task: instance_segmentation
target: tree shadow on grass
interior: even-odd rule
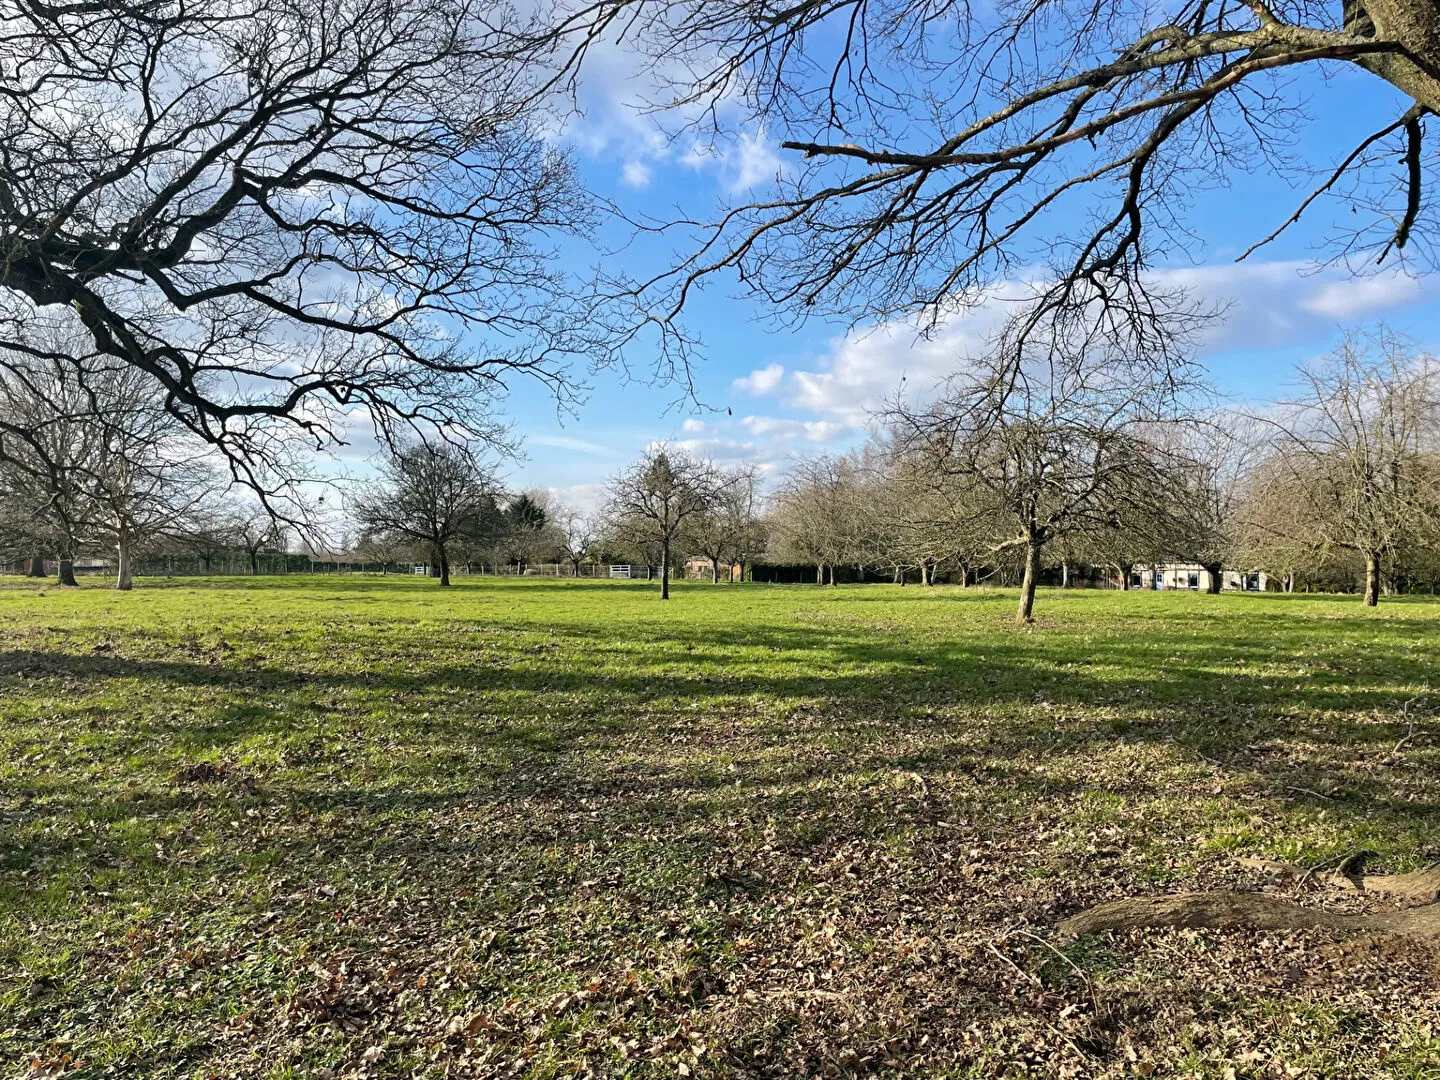
[[[158,696],[200,687],[226,697],[203,711],[144,709],[125,733],[190,755],[225,754],[229,746],[265,738],[287,740],[327,732],[364,743],[377,719],[333,714],[310,698],[344,693],[346,709],[383,712],[388,735],[503,770],[534,756],[584,759],[674,745],[712,751],[733,737],[692,721],[697,715],[730,723],[750,754],[830,742],[845,752],[843,763],[818,756],[794,782],[858,768],[940,770],[951,766],[981,724],[989,752],[1021,757],[1086,748],[1098,752],[1120,741],[1176,745],[1229,771],[1253,773],[1283,785],[1295,799],[1387,801],[1382,777],[1355,760],[1393,745],[1407,733],[1399,704],[1438,674],[1428,654],[1413,649],[1413,628],[1395,622],[1354,627],[1352,638],[1335,639],[1328,660],[1306,655],[1308,626],[1278,614],[1249,641],[1235,641],[1232,627],[1185,618],[1172,633],[1148,623],[1145,637],[1084,639],[1058,634],[964,635],[936,642],[917,635],[844,627],[755,627],[740,631],[669,625],[634,630],[623,642],[597,626],[548,627],[562,661],[549,665],[525,640],[469,665],[463,636],[446,640],[402,666],[368,667],[348,655],[340,668],[302,652],[291,665],[249,664],[215,655],[205,662],[15,649],[0,652],[0,693],[10,680],[55,679],[82,700],[123,681]],[[898,757],[886,747],[897,730],[926,745]],[[1301,761],[1266,745],[1300,739],[1307,745]],[[1428,813],[1427,803],[1395,806],[1407,816]],[[653,773],[636,784],[669,783]]]

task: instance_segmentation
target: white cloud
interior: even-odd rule
[[[758,437],[802,438],[812,442],[821,443],[832,441],[847,431],[847,425],[829,421],[806,421],[767,416],[748,415],[739,421],[751,435]]]
[[[688,433],[700,433],[707,430],[707,424],[703,421],[692,417],[685,420],[682,425],[682,430]]]
[[[682,449],[691,454],[714,459],[718,461],[742,460],[757,447],[754,442],[716,436],[702,439],[668,440],[663,444],[670,447]]]
[[[544,489],[565,505],[574,507],[585,513],[594,513],[602,505],[608,492],[608,484],[581,484],[560,487],[550,486]]]
[[[758,395],[770,394],[779,386],[785,373],[785,369],[780,363],[771,363],[765,367],[751,372],[748,376],[738,378],[732,381],[731,387],[734,391]]]
[[[1207,335],[1202,351],[1210,354],[1232,349],[1257,349],[1319,342],[1333,332],[1338,322],[1359,320],[1392,308],[1435,296],[1437,280],[1413,277],[1399,270],[1358,279],[1340,268],[1317,269],[1312,263],[1279,261],[1208,266],[1165,271],[1157,275],[1161,282],[1183,286],[1200,299],[1227,305],[1224,320]]]
[[[585,78],[579,82],[576,111],[554,113],[544,133],[548,139],[573,146],[589,158],[620,162],[620,183],[639,192],[649,187],[659,167],[680,166],[713,174],[722,188],[735,195],[768,185],[788,166],[779,151],[779,144],[760,127],[743,125],[743,116],[736,100],[722,96],[715,111],[722,130],[706,142],[696,138],[681,139],[678,133],[705,128],[708,110],[699,105],[657,112],[652,105],[671,96],[675,82],[685,79],[686,68],[680,61],[664,62],[636,52],[626,44],[598,40],[587,46]]]
[[[859,430],[894,395],[923,396],[945,377],[962,368],[965,358],[985,348],[989,336],[999,327],[1025,288],[1003,284],[988,291],[965,312],[949,319],[928,336],[920,334],[914,324],[889,323],[834,338],[811,365],[787,372],[774,363],[732,383],[733,390],[774,398],[780,405],[815,415],[838,426],[837,432],[814,437],[817,442],[838,437],[839,430]],[[1340,322],[1357,320],[1397,307],[1440,295],[1440,279],[1419,279],[1397,272],[1357,280],[1340,270],[1317,271],[1313,265],[1296,261],[1183,268],[1156,274],[1162,283],[1185,287],[1196,299],[1224,307],[1224,317],[1205,337],[1200,350],[1202,358],[1227,352],[1324,343]]]
[[[1302,305],[1308,311],[1336,319],[1349,320],[1386,308],[1402,305],[1420,298],[1425,290],[1425,284],[1421,279],[1398,272],[1361,279],[1348,280],[1327,285]]]
[[[864,429],[872,414],[898,393],[926,392],[946,376],[958,370],[966,356],[984,348],[988,335],[1000,325],[1006,313],[1006,304],[991,299],[964,316],[953,318],[929,335],[922,335],[914,324],[891,323],[834,339],[813,370],[795,370],[782,392],[773,394],[788,406],[817,414],[842,428]]]
[[[652,178],[652,171],[650,167],[638,160],[631,160],[626,162],[622,168],[621,179],[625,185],[636,190],[642,190],[648,187]]]
[[[547,447],[609,456],[610,449],[597,443],[573,437],[560,435],[527,435],[525,441],[530,444]]]
[[[786,161],[780,157],[778,141],[769,137],[763,127],[739,131],[730,141],[713,143],[693,143],[683,159],[684,163],[697,170],[713,168],[719,172],[722,184],[732,195],[745,193],[774,183],[786,171]]]

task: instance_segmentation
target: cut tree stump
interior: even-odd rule
[[[1440,864],[1420,871],[1396,875],[1355,875],[1332,873],[1312,880],[1347,890],[1409,900],[1416,905],[1400,911],[1351,914],[1336,913],[1265,894],[1219,891],[1190,893],[1144,898],[1130,898],[1098,905],[1059,923],[1060,933],[1071,936],[1142,927],[1221,928],[1238,926],[1269,931],[1320,927],[1392,933],[1425,938],[1440,938]],[[1245,860],[1247,866],[1304,878],[1306,872],[1284,864]]]

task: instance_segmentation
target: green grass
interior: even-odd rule
[[[0,1070],[153,1077],[850,1075],[991,1076],[1387,1077],[1440,1080],[1440,950],[1417,942],[1308,933],[1153,931],[1063,944],[1050,929],[1063,915],[1108,897],[1180,888],[1260,887],[1236,855],[1307,862],[1366,847],[1391,869],[1413,868],[1440,853],[1440,739],[1434,713],[1440,603],[1405,598],[1368,612],[1349,598],[1045,592],[1034,629],[1012,628],[1013,593],[945,588],[681,585],[667,606],[644,584],[463,580],[447,591],[428,581],[351,577],[144,583],[132,594],[7,582],[0,592]],[[1422,733],[1398,752],[1402,702],[1417,697]]]

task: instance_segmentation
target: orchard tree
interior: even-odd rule
[[[1197,418],[1196,422],[1166,431],[1169,442],[1166,449],[1174,464],[1162,505],[1165,517],[1154,521],[1145,538],[1152,550],[1161,550],[1166,557],[1200,565],[1208,573],[1208,592],[1215,594],[1222,592],[1224,572],[1239,556],[1243,526],[1242,509],[1247,493],[1247,480],[1255,466],[1263,440],[1253,419],[1227,411]]]
[[[517,564],[522,572],[528,563],[546,560],[561,548],[562,540],[553,518],[553,498],[548,491],[538,489],[520,493],[512,498],[504,508],[501,528],[503,544],[511,561]]]
[[[1024,564],[1016,621],[1032,622],[1036,588],[1047,546],[1069,537],[1093,535],[1147,519],[1157,499],[1162,498],[1171,462],[1153,440],[1156,427],[1177,422],[1184,414],[1184,400],[1174,377],[1148,382],[1138,377],[1146,368],[1114,355],[1072,358],[1056,366],[1043,349],[1035,356],[994,355],[974,363],[970,370],[949,380],[935,403],[916,410],[899,404],[892,412],[907,451],[922,458],[933,472],[953,474],[969,483],[973,496],[969,512],[976,520],[993,523],[990,557],[1020,556]]]
[[[589,556],[600,535],[600,524],[596,516],[576,507],[562,504],[555,509],[552,516],[562,551],[572,567],[573,576],[579,578],[579,569],[583,560]]]
[[[135,369],[109,360],[104,367],[87,375],[94,413],[89,421],[97,427],[93,443],[93,455],[87,470],[91,479],[93,505],[117,555],[116,589],[128,592],[133,586],[133,562],[136,545],[177,529],[212,495],[218,481],[203,444],[193,438],[184,426],[165,408],[153,382]]]
[[[1398,550],[1440,544],[1440,369],[1428,355],[1417,355],[1400,338],[1382,328],[1368,335],[1352,334],[1324,361],[1301,369],[1306,392],[1271,419],[1273,460],[1265,475],[1269,486],[1256,493],[1258,507],[1293,506],[1294,510],[1259,519],[1278,532],[1310,535],[1320,549],[1352,551],[1364,561],[1364,604],[1375,607],[1379,599],[1383,566]]]
[[[72,360],[12,356],[0,366],[0,496],[16,534],[11,542],[41,557],[32,558],[32,568],[43,565],[45,554],[57,558],[60,585],[76,586],[73,565],[82,550],[95,544],[99,530],[93,467],[102,429],[81,369]],[[58,353],[64,343],[51,345]]]
[[[943,569],[958,571],[962,587],[970,584],[972,575],[990,552],[994,523],[984,515],[984,502],[971,475],[939,467],[928,455],[907,445],[902,432],[893,432],[865,455],[869,463],[861,504],[862,534],[880,555],[888,554],[898,584],[904,584],[907,568],[920,570],[922,584],[934,584],[937,572]]]
[[[816,564],[816,584],[836,584],[835,567],[850,560],[856,552],[859,527],[859,491],[863,475],[858,463],[852,458],[823,454],[796,461],[782,481],[771,502],[770,526],[773,552],[778,559]]]
[[[266,551],[283,551],[286,539],[284,525],[275,518],[268,509],[257,501],[247,498],[238,501],[225,512],[225,528],[236,547],[245,552],[250,574],[255,577],[260,571],[260,555]]]
[[[729,467],[717,467],[713,481],[716,497],[713,505],[705,512],[694,519],[686,534],[689,547],[710,560],[712,584],[718,583],[721,564],[726,566],[727,581],[733,581],[733,568],[753,551],[758,528],[759,506],[759,471],[753,466],[742,465]]]
[[[680,448],[661,445],[648,450],[637,462],[610,480],[610,492],[603,512],[613,534],[640,548],[651,547],[658,549],[661,571],[661,600],[669,600],[669,582],[675,546],[692,524],[716,507],[724,487],[717,481],[715,468],[710,462],[695,458]]]
[[[491,470],[469,449],[448,443],[430,444],[421,442],[399,450],[381,461],[377,478],[363,487],[353,507],[353,517],[362,530],[399,534],[428,547],[438,567],[440,586],[450,586],[449,546],[492,511],[501,486]]]
[[[361,533],[355,546],[355,553],[365,562],[375,562],[379,564],[383,576],[388,575],[388,566],[397,559],[408,542],[407,538],[387,530],[369,530]]]
[[[1307,501],[1294,497],[1294,477],[1289,466],[1279,455],[1272,452],[1258,460],[1247,477],[1244,498],[1239,511],[1239,552],[1248,565],[1265,569],[1270,576],[1283,582],[1285,591],[1293,591],[1295,580],[1302,573],[1324,577],[1327,563],[1333,562],[1334,551],[1327,551],[1323,537],[1309,526]]]
[[[169,533],[172,540],[180,549],[198,558],[204,575],[212,574],[217,561],[238,546],[223,506],[212,501],[206,501],[193,508]]]

